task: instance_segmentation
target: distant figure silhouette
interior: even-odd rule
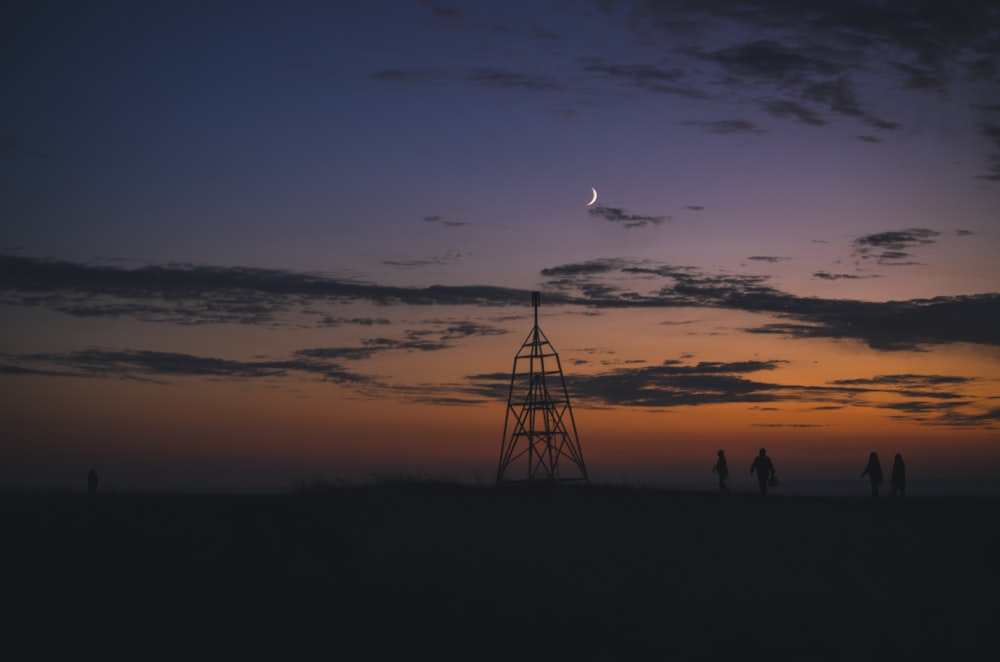
[[[883,475],[877,453],[871,452],[867,465],[861,475],[862,479],[867,475],[870,481],[872,492],[872,497],[875,498],[879,497],[879,487],[883,482]]]
[[[756,473],[759,485],[760,494],[767,497],[769,480],[775,475],[775,470],[772,461],[766,454],[766,449],[761,448],[758,455],[754,460],[751,466],[750,471],[751,475]]]
[[[728,488],[725,484],[728,478],[729,473],[726,459],[723,450],[718,450],[718,460],[713,469],[713,473],[717,474],[719,478],[719,486],[720,492],[728,492]]]
[[[91,469],[88,474],[88,490],[89,494],[95,494],[97,490],[98,484],[98,477],[97,472],[93,469]]]
[[[905,473],[905,465],[902,458],[902,455],[897,453],[894,458],[890,479],[891,483],[891,497],[895,497],[898,493],[900,497],[905,499],[906,478]]]

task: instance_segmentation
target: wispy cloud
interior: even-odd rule
[[[245,360],[199,356],[185,353],[126,349],[90,348],[61,352],[21,353],[0,353],[0,374],[131,379],[159,381],[190,377],[215,379],[314,378],[348,384],[363,384],[367,387],[380,385],[375,378],[358,371],[344,367],[344,362],[359,362],[385,353],[436,352],[455,347],[455,342],[468,338],[506,334],[508,329],[466,320],[438,320],[423,322],[430,328],[405,330],[402,338],[377,337],[362,339],[356,346],[316,347],[297,350],[286,358]]]
[[[469,225],[469,222],[460,221],[449,219],[439,215],[428,215],[423,217],[423,222],[438,224],[449,227],[460,227]]]
[[[121,267],[0,255],[0,304],[43,307],[74,316],[136,319],[141,321],[183,324],[209,324],[232,323],[263,325],[280,324],[282,315],[312,310],[317,303],[364,301],[380,304],[506,305],[524,303],[526,294],[523,290],[485,286],[456,286],[404,287],[386,286],[360,280],[293,271],[255,268],[199,266],[178,264],[147,266],[131,269]]]
[[[461,18],[464,14],[462,9],[432,0],[420,0],[420,3],[429,9],[436,17],[446,20],[453,20]]]
[[[867,278],[876,278],[880,276],[876,275],[865,275],[836,273],[831,273],[824,271],[819,271],[814,273],[813,272],[813,277],[818,279],[831,281],[848,279],[851,280]]]
[[[994,151],[985,157],[986,165],[986,172],[981,175],[982,178],[992,181],[1000,181],[1000,124],[996,124],[988,122],[982,122],[977,125],[978,132],[991,146]]]
[[[617,100],[622,95],[613,87],[594,85],[603,81],[642,93],[672,95],[704,103],[721,120],[693,119],[685,124],[716,134],[755,135],[766,132],[745,110],[748,106],[774,119],[823,129],[849,120],[888,135],[903,129],[902,119],[892,116],[880,95],[872,92],[871,76],[880,76],[884,82],[877,89],[891,88],[932,96],[935,103],[957,98],[959,89],[995,84],[999,76],[996,60],[997,10],[991,0],[972,0],[943,8],[936,0],[889,3],[863,0],[844,3],[833,0],[805,3],[750,0],[691,3],[686,0],[631,1],[598,3],[608,19],[627,27],[639,43],[663,45],[647,49],[648,59],[630,52],[628,62],[606,56],[577,54],[578,68],[569,74],[562,65],[525,71],[507,67],[503,60],[470,69],[431,69],[385,68],[372,74],[379,81],[417,84],[467,84],[529,92],[570,90],[593,97],[597,88]],[[969,125],[985,139],[984,170],[976,176],[1000,182],[1000,123],[990,119]],[[430,11],[455,26],[462,12],[449,6],[429,4]],[[884,141],[882,133],[852,133],[852,139],[874,143]],[[996,112],[996,103],[975,104],[984,113]],[[554,38],[551,30],[535,30],[533,34]]]
[[[392,321],[385,318],[373,318],[369,317],[359,318],[347,318],[325,315],[320,319],[320,324],[325,327],[337,327],[345,325],[373,326],[392,325]]]
[[[707,99],[710,95],[705,91],[697,87],[691,80],[687,79],[685,71],[678,67],[664,67],[653,64],[642,63],[638,64],[613,64],[597,59],[585,59],[581,66],[585,72],[593,74],[650,92],[676,95],[693,99]]]
[[[476,69],[466,74],[466,81],[489,87],[494,87],[520,89],[530,91],[549,91],[562,89],[563,85],[559,80],[552,76],[517,72],[498,67],[489,67]]]
[[[569,375],[567,381],[574,403],[583,408],[623,407],[659,409],[727,404],[750,404],[763,411],[780,411],[773,405],[794,403],[818,411],[838,411],[847,407],[865,407],[899,412],[892,416],[932,426],[994,429],[1000,421],[1000,410],[960,390],[978,380],[962,376],[927,374],[900,374],[837,380],[827,384],[799,385],[760,380],[752,376],[777,372],[788,363],[782,360],[687,363],[670,359],[659,365],[648,365],[643,361],[622,360],[604,372]],[[0,375],[138,380],[169,386],[185,379],[228,381],[306,379],[337,383],[367,395],[381,393],[416,402],[466,406],[502,402],[508,395],[510,375],[504,372],[473,374],[458,382],[418,384],[397,382],[344,367],[344,362],[358,362],[385,352],[424,352],[445,350],[447,343],[429,340],[373,338],[355,347],[303,348],[282,359],[239,360],[174,352],[122,349],[90,348],[59,352],[20,354],[0,354]],[[778,422],[749,424],[768,427],[800,427],[806,424]],[[489,331],[480,328],[458,329],[456,335],[467,336]],[[827,422],[812,422],[807,426],[828,426]]]
[[[513,71],[503,67],[482,67],[469,70],[425,69],[408,69],[404,68],[382,69],[371,74],[373,79],[387,83],[424,85],[469,83],[486,87],[522,90],[533,92],[561,90],[565,85],[557,78],[550,75]]]
[[[440,266],[453,264],[460,261],[463,256],[463,252],[456,250],[449,250],[443,255],[424,258],[403,258],[382,260],[381,264],[389,266],[408,268],[416,268],[430,266]]]
[[[785,99],[768,99],[761,102],[762,108],[770,115],[777,118],[790,119],[806,124],[816,126],[824,126],[830,123],[819,114],[819,113],[797,101]]]
[[[840,69],[835,63],[816,56],[804,48],[791,47],[771,40],[758,40],[747,44],[717,50],[703,54],[704,58],[719,64],[730,71],[741,76],[769,80],[776,79],[788,82],[798,80],[809,74],[821,74],[828,75],[837,73]]]
[[[741,119],[728,119],[724,120],[709,121],[697,120],[689,120],[682,123],[685,125],[694,126],[710,133],[721,134],[748,134],[753,135],[765,133],[765,130],[760,127],[752,121]]]
[[[1000,294],[939,297],[906,301],[871,302],[796,296],[782,292],[770,285],[768,277],[759,275],[725,275],[709,274],[693,268],[637,262],[625,265],[620,259],[559,266],[543,273],[555,277],[561,290],[573,303],[605,307],[720,307],[769,314],[789,320],[746,329],[750,333],[779,334],[794,338],[823,338],[860,341],[873,348],[887,351],[918,350],[925,346],[961,342],[1000,346]],[[574,270],[578,267],[585,270],[602,270],[605,278],[630,274],[658,277],[663,281],[652,290],[638,291],[620,285],[613,291],[597,291],[592,288],[594,272],[585,274],[574,297]]]
[[[251,379],[287,377],[292,373],[305,373],[331,381],[347,383],[370,382],[371,378],[362,374],[345,370],[337,364],[324,360],[332,357],[314,357],[303,354],[299,358],[284,360],[262,360],[246,361],[200,356],[183,353],[142,350],[119,350],[100,348],[90,348],[63,352],[0,355],[0,372],[20,371],[33,374],[67,377],[132,379],[158,381],[189,377],[215,379]]]
[[[590,216],[597,218],[602,218],[610,222],[621,224],[627,228],[639,228],[651,225],[658,225],[668,220],[672,220],[670,216],[656,216],[633,214],[625,212],[622,208],[614,207],[610,207],[598,205],[589,209]]]
[[[743,330],[749,333],[859,341],[884,351],[917,350],[940,343],[963,342],[1000,345],[1000,294],[893,302],[865,302],[799,297],[775,290],[764,276],[706,274],[695,268],[608,258],[551,267],[542,273],[559,286],[545,295],[548,302],[594,309],[626,307],[721,307],[772,315],[783,320]],[[205,302],[254,303],[262,308],[248,313],[226,312],[229,321],[270,320],[288,308],[287,300],[309,305],[324,324],[386,329],[392,326],[387,318],[318,316],[314,310],[321,301],[375,300],[383,304],[422,305],[429,301],[485,305],[523,304],[527,293],[499,288],[435,288],[397,289],[290,272],[233,268],[149,267],[129,269],[17,258],[0,271],[0,292],[7,305],[35,305],[80,315],[84,300],[100,297],[110,301],[84,313],[147,318],[166,298],[172,310],[181,305],[189,318],[219,321],[219,310]],[[468,340],[507,333],[507,327],[459,316],[424,320],[389,336],[384,332],[349,345],[302,348],[283,357],[245,359],[140,349],[85,348],[66,351],[0,355],[0,371],[3,375],[127,379],[169,383],[184,379],[231,380],[323,380],[370,394],[379,391],[415,401],[466,406],[502,400],[509,385],[509,373],[476,374],[456,383],[413,385],[375,376],[353,367],[385,354],[444,352]],[[762,405],[794,402],[830,412],[851,405],[886,410],[896,416],[928,425],[991,429],[997,425],[996,409],[974,394],[978,379],[963,376],[906,373],[858,377],[813,385],[757,378],[781,370],[787,363],[781,359],[726,362],[668,360],[657,366],[624,357],[603,363],[604,372],[573,375],[569,388],[582,406],[656,408],[733,403]],[[867,244],[879,246],[929,239],[926,232],[899,236],[870,235]],[[635,277],[648,288],[642,291],[627,286]],[[782,421],[764,425],[798,425]]]
[[[787,364],[782,360],[686,363],[668,359],[661,365],[621,365],[605,372],[574,374],[567,378],[568,387],[577,406],[594,408],[625,407],[640,409],[661,409],[729,404],[745,404],[764,412],[782,413],[791,404],[816,412],[837,412],[852,407],[892,410],[911,421],[934,426],[994,428],[997,422],[996,411],[958,390],[974,379],[942,375],[901,375],[851,379],[816,385],[779,383],[757,377],[778,371]],[[488,401],[506,398],[510,375],[503,373],[469,375],[467,385],[457,387],[468,397],[478,397]],[[815,419],[808,423],[780,421],[748,423],[754,427],[828,427],[834,424]]]
[[[914,264],[911,260],[914,256],[909,251],[915,247],[930,245],[936,242],[940,232],[924,228],[914,228],[905,230],[873,233],[856,238],[853,243],[854,249],[854,256],[864,260],[875,260],[882,265],[905,265]]]
[[[234,323],[274,326],[290,315],[329,324],[335,317],[320,312],[321,305],[360,301],[384,305],[523,306],[529,298],[526,290],[481,285],[463,286],[396,287],[307,273],[235,267],[151,266],[132,269],[0,255],[0,304],[41,307],[74,316],[98,316],[180,324]],[[594,310],[630,307],[655,308],[723,308],[772,315],[777,321],[744,330],[749,333],[784,335],[793,338],[822,338],[858,341],[884,351],[915,350],[945,343],[1000,345],[1000,293],[881,302],[805,297],[785,293],[774,287],[767,275],[709,273],[693,267],[617,258],[607,258],[550,267],[542,270],[548,290],[544,296],[549,303]],[[935,241],[936,231],[921,230],[865,235],[860,245],[882,251]]]

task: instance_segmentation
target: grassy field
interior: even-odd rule
[[[998,500],[990,498],[912,498],[902,503],[868,499],[704,494],[619,486],[496,489],[431,483],[392,483],[308,490],[288,495],[3,495],[5,531],[4,592],[16,609],[5,644],[23,636],[40,656],[54,648],[76,649],[75,658],[217,657],[222,654],[267,659],[352,659],[549,657],[600,659],[730,659],[765,652],[766,658],[795,660],[956,659],[992,649],[997,616]]]

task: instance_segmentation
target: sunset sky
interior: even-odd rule
[[[93,466],[109,489],[245,489],[394,473],[494,480],[513,359],[533,325],[530,291],[541,290],[540,326],[561,356],[587,469],[593,481],[707,480],[720,447],[740,478],[763,445],[785,479],[857,478],[873,450],[887,471],[895,452],[905,455],[911,477],[1000,477],[1000,9],[992,1],[755,0],[651,1],[89,2],[13,1],[0,11],[0,488],[79,488]]]

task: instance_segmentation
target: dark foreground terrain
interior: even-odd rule
[[[313,490],[278,496],[88,495],[2,495],[4,524],[3,601],[17,613],[5,619],[4,649],[13,650],[23,640],[31,653],[17,659],[40,659],[57,649],[76,659],[120,658],[393,659],[413,658],[750,659],[828,660],[961,659],[996,652],[1000,500],[988,498],[911,498],[906,503],[861,499],[699,494],[614,486],[499,489],[429,484],[384,484]]]

